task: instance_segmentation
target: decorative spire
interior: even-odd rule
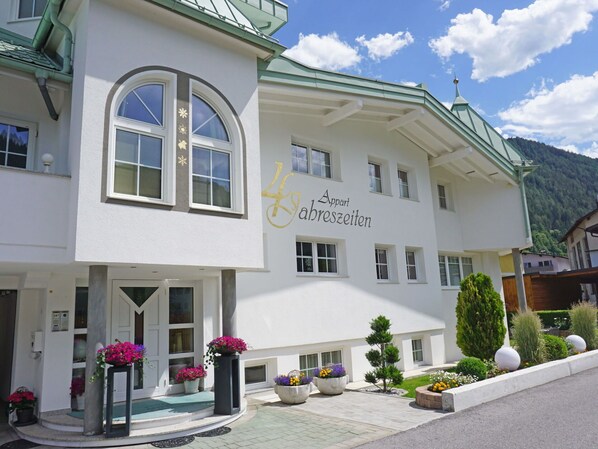
[[[466,105],[468,104],[467,100],[466,100],[461,96],[458,85],[459,84],[459,80],[456,75],[455,73],[454,76],[453,83],[455,86],[455,99],[453,103],[453,106],[458,105]]]
[[[453,83],[455,86],[455,98],[460,97],[460,94],[458,86],[459,80],[454,72],[454,78]]]

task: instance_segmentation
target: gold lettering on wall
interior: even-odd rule
[[[273,204],[269,205],[266,210],[266,218],[271,225],[277,228],[284,228],[292,222],[296,214],[300,204],[301,192],[292,192],[284,193],[286,183],[289,177],[295,174],[290,172],[283,176],[276,190],[274,190],[283,170],[283,162],[276,162],[276,172],[271,182],[262,192],[262,197],[275,200]]]

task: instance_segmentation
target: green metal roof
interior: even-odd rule
[[[459,95],[453,104],[451,111],[464,123],[476,133],[505,158],[518,165],[522,164],[524,160],[519,152],[506,140],[486,121],[472,108],[464,98]]]
[[[258,77],[260,81],[302,87],[312,88],[392,100],[425,106],[439,117],[451,128],[491,160],[515,181],[519,181],[518,172],[520,168],[527,172],[532,171],[535,167],[528,165],[514,148],[476,113],[470,108],[472,113],[468,116],[474,117],[470,123],[462,120],[458,114],[452,113],[423,87],[414,87],[312,68],[280,55],[271,61],[258,63]]]
[[[266,34],[271,35],[288,22],[288,6],[277,0],[230,0],[247,18],[251,20],[253,24],[257,26],[259,30]]]
[[[70,82],[71,77],[61,73],[58,65],[49,57],[42,52],[33,48],[31,44],[31,40],[25,37],[0,28],[0,65],[19,70],[34,73],[39,69],[47,71],[49,77],[62,81]]]
[[[286,49],[245,16],[232,0],[146,0],[206,25],[237,37],[270,52],[274,55],[279,55]],[[250,0],[249,3],[255,3],[255,0]],[[257,9],[253,6],[247,6],[253,9]]]

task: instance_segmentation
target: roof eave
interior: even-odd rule
[[[465,124],[424,88],[390,83],[334,72],[309,67],[282,55],[279,59],[310,73],[311,77],[297,73],[288,73],[270,69],[272,63],[262,63],[258,65],[258,77],[260,81],[314,88],[354,94],[358,92],[363,95],[400,101],[426,106],[439,117],[450,124],[454,130],[496,164],[508,177],[518,184],[518,170],[514,164],[501,155]],[[535,169],[533,165],[524,166],[526,171]]]
[[[234,37],[239,38],[271,54],[270,58],[281,55],[286,48],[264,34],[264,37],[258,35],[240,28],[210,15],[202,12],[178,2],[170,0],[147,0],[157,5],[181,15],[188,17],[209,27],[221,31]]]
[[[37,71],[43,70],[48,76],[48,78],[58,81],[71,84],[72,80],[72,75],[53,70],[33,64],[28,63],[4,57],[0,57],[0,66],[3,66],[12,69],[28,73],[35,75]]]

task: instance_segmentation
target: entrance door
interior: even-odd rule
[[[0,363],[0,402],[10,395],[13,360],[13,352],[16,314],[17,292],[12,290],[0,290],[0,354],[2,354],[2,363]],[[3,408],[0,408],[0,421],[3,417]]]
[[[150,281],[113,281],[112,310],[112,343],[116,339],[124,342],[128,341],[145,345],[148,362],[141,368],[135,367],[133,399],[147,397],[164,395],[167,391],[169,382],[168,375],[168,300],[164,286],[160,282]],[[123,376],[115,379],[116,389],[115,400],[125,400],[125,386]]]

